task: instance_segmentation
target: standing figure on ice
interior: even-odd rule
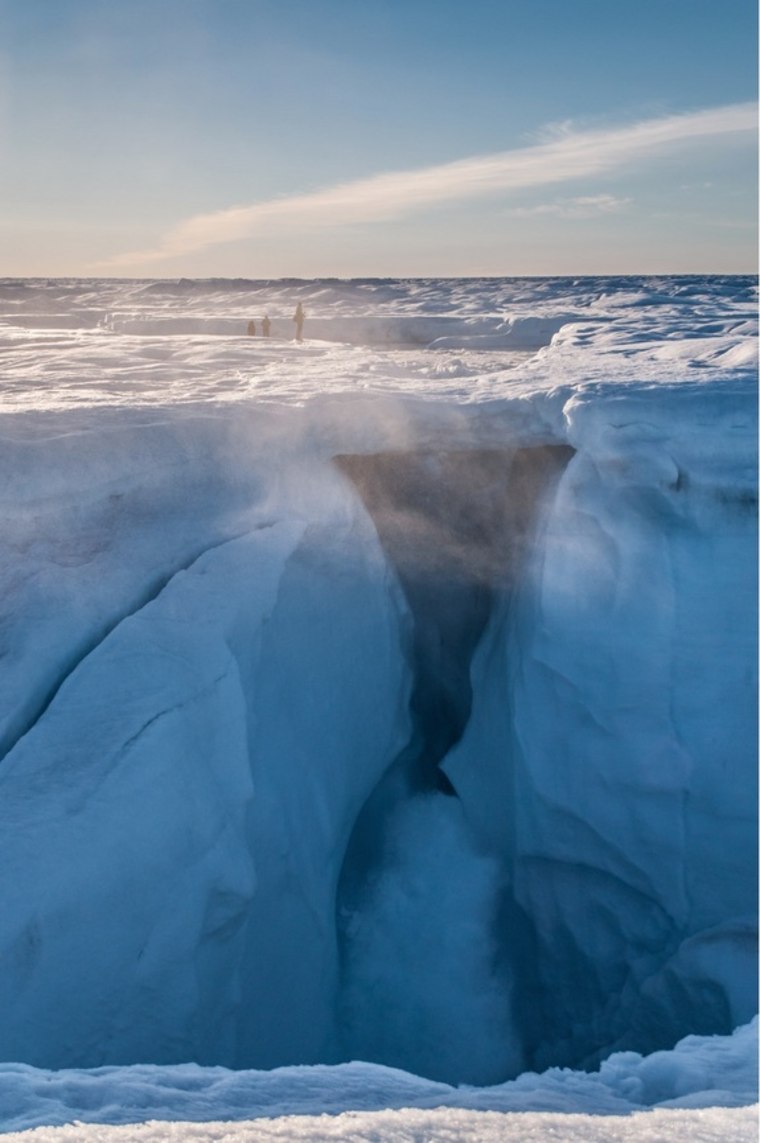
[[[249,320],[247,327],[247,336],[255,336],[256,332],[256,326],[254,320]]]
[[[270,335],[271,322],[267,315],[265,315],[261,323],[262,336],[267,337]]]
[[[293,315],[293,320],[296,326],[295,340],[302,341],[302,331],[304,319],[304,311],[301,303],[299,302]]]

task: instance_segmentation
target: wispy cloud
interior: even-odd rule
[[[562,218],[587,218],[605,214],[617,213],[630,204],[632,200],[607,194],[559,199],[551,203],[543,203],[528,207],[510,207],[509,214],[515,217],[554,216]]]
[[[600,175],[632,163],[638,163],[686,142],[756,130],[758,105],[746,103],[650,119],[618,128],[574,130],[566,123],[545,142],[494,154],[473,157],[420,169],[384,173],[319,189],[190,217],[168,231],[153,249],[119,255],[99,264],[99,268],[134,268],[279,229],[309,229],[388,220],[431,206]]]

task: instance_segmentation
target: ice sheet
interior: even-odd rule
[[[531,549],[518,586],[495,601],[471,664],[472,712],[466,730],[443,765],[460,802],[400,804],[388,835],[398,838],[395,858],[374,870],[361,927],[365,982],[380,970],[379,1004],[429,1028],[472,1028],[483,1019],[483,998],[509,995],[522,1048],[505,1047],[501,1074],[515,1074],[522,1051],[535,1069],[650,1051],[689,1032],[729,1031],[755,1011],[756,292],[749,278],[357,282],[0,281],[1,732],[3,1056],[52,1065],[187,1061],[251,1066],[345,1060],[334,895],[353,822],[409,737],[415,623],[394,567],[349,479],[331,464],[336,455],[402,451],[423,458],[452,452],[567,444],[576,452],[531,523]],[[227,1118],[281,1082],[288,1097],[265,1114],[368,1112],[453,1089],[366,1064],[311,1071],[158,1070],[42,1074],[20,1063],[1,1071],[8,1127],[103,1115]],[[602,1111],[676,1103],[681,1108],[748,1102],[754,1097],[743,1067],[723,1084],[715,1038],[706,1056],[686,1051],[606,1059],[598,1076],[548,1071],[457,1105],[482,1111]],[[457,1054],[487,1083],[490,1032],[410,1056],[433,1074],[458,1068]],[[719,1111],[672,1129],[740,1137],[749,1122]],[[408,974],[392,964],[410,917],[427,929]],[[440,1122],[383,1120],[383,1130],[443,1131]],[[344,1084],[379,1089],[374,1104],[345,1102]],[[292,341],[293,306],[306,308],[305,342]],[[298,1086],[320,1076],[313,1102],[293,1107]],[[273,337],[246,337],[246,322],[273,319]],[[495,990],[486,952],[496,939],[501,981]],[[445,939],[453,924],[474,925],[472,942]],[[511,1121],[480,1122],[477,1130],[512,1131]]]

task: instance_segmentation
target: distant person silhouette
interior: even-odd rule
[[[266,337],[270,337],[271,322],[267,315],[265,315],[261,323],[262,335]]]
[[[254,320],[249,320],[247,327],[247,334],[250,336],[255,336],[256,332],[256,326]]]
[[[296,325],[295,339],[300,342],[302,339],[302,331],[304,319],[304,311],[301,303],[299,302],[297,306],[292,319]]]

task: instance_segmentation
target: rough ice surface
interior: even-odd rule
[[[96,1139],[110,1143],[119,1139],[194,1138],[192,1123],[225,1120],[225,1125],[197,1138],[226,1139],[277,1138],[426,1139],[482,1138],[627,1140],[756,1139],[758,1108],[749,1106],[756,1097],[757,1020],[726,1037],[687,1037],[673,1049],[644,1057],[632,1052],[614,1054],[594,1074],[556,1068],[541,1074],[525,1073],[515,1080],[492,1087],[448,1086],[380,1065],[357,1063],[278,1068],[271,1071],[234,1071],[218,1067],[142,1065],[48,1072],[20,1064],[0,1065],[0,1114],[6,1130],[32,1140]],[[118,1134],[102,1127],[89,1133],[84,1124],[130,1124],[148,1120],[153,1123]],[[79,1137],[54,1126],[75,1122]]]
[[[9,1143],[163,1143],[177,1137],[190,1143],[248,1143],[252,1140],[312,1143],[364,1143],[381,1139],[382,1143],[469,1143],[475,1139],[482,1143],[554,1143],[558,1138],[564,1143],[668,1143],[726,1143],[753,1143],[757,1135],[757,1116],[753,1108],[731,1109],[713,1108],[698,1112],[659,1111],[636,1113],[625,1119],[596,1116],[536,1113],[505,1114],[445,1108],[426,1110],[413,1109],[291,1117],[247,1123],[180,1123],[150,1122],[129,1127],[96,1127],[79,1124],[6,1135]]]
[[[17,1093],[38,1068],[173,1065],[252,1069],[318,1064],[323,1105],[280,1107],[279,1115],[356,1106],[324,1095],[354,1058],[405,1070],[439,1084],[491,1084],[563,1066],[580,1086],[637,1052],[654,1061],[690,1033],[706,1035],[709,1055],[756,1012],[755,770],[756,634],[756,307],[749,278],[301,282],[0,281],[2,588],[0,679],[0,1058],[20,1062],[2,1077]],[[125,1117],[230,1118],[201,1099]],[[706,1076],[696,1106],[749,1101],[752,1083],[718,1089]],[[86,1100],[45,1120],[1,1110],[6,1130],[90,1116]],[[576,1106],[565,1083],[550,1110],[612,1111],[604,1101]],[[306,308],[305,342],[294,344],[289,316],[298,299]],[[246,322],[269,313],[273,337],[245,337]],[[128,1067],[108,1105],[130,1105]],[[628,1110],[682,1096],[631,1096]],[[542,1109],[537,1085],[520,1109]]]

